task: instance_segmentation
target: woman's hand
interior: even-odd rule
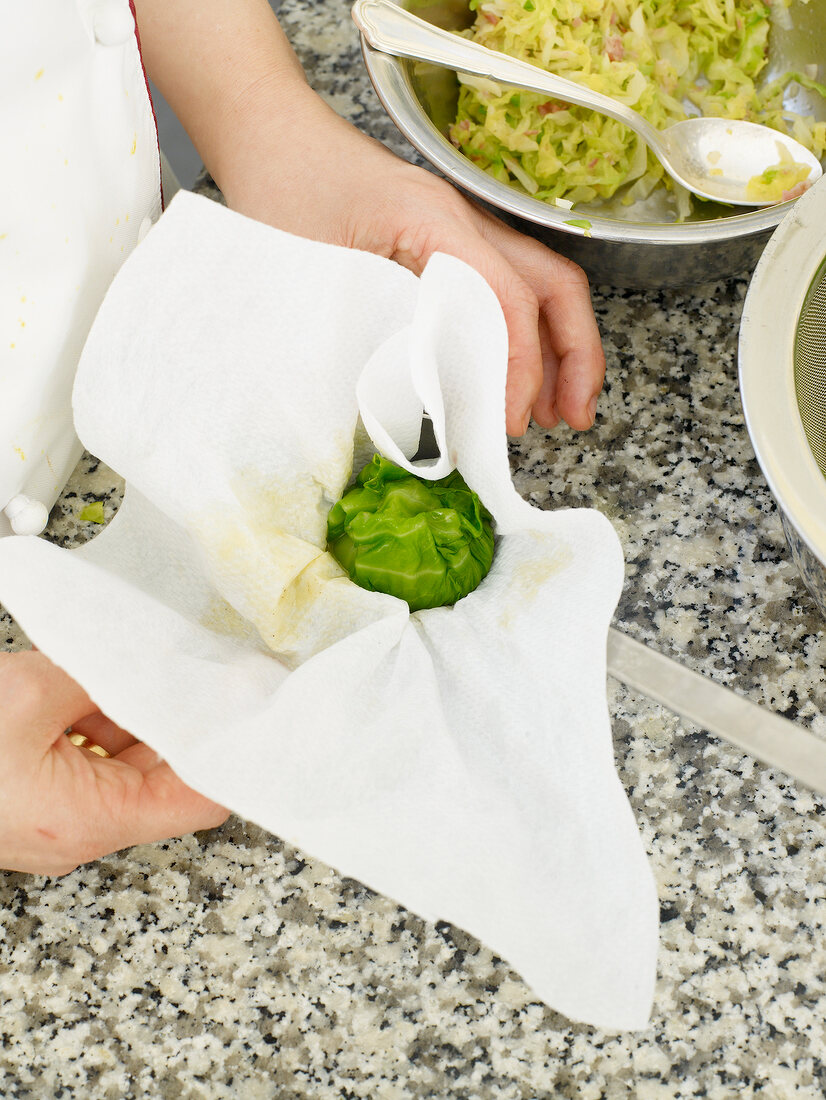
[[[307,84],[300,65],[266,0],[134,0],[147,69],[182,122],[231,207],[261,221],[305,237],[373,252],[390,258],[419,274],[435,250],[453,255],[477,269],[498,296],[507,324],[510,343],[505,425],[512,436],[524,433],[531,415],[543,427],[553,427],[561,417],[578,430],[591,427],[604,374],[604,356],[584,274],[577,266],[510,228],[469,201],[445,181],[402,160],[340,118]]]
[[[107,719],[78,684],[37,651],[0,655],[0,864],[1,868],[53,876],[68,873],[79,865],[128,846],[151,842],[222,824],[229,812],[185,786],[156,753]],[[108,759],[73,744],[65,734],[68,727],[112,754]]]
[[[322,101],[307,99],[300,112],[308,128],[289,142],[272,134],[272,155],[259,155],[267,146],[267,124],[256,125],[258,158],[241,172],[229,172],[222,185],[228,204],[243,213],[296,234],[387,256],[420,275],[432,253],[441,251],[465,261],[485,278],[502,305],[510,339],[505,422],[510,435],[523,434],[531,418],[547,429],[562,419],[577,430],[591,427],[604,376],[605,362],[586,277],[579,267],[532,239],[517,232],[465,198],[444,180],[399,158],[339,118]],[[280,132],[281,120],[269,124]]]

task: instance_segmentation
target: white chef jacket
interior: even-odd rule
[[[38,533],[82,451],[72,425],[71,390],[79,354],[102,299],[119,266],[161,213],[161,183],[157,131],[141,56],[131,0],[1,0],[0,5],[0,361],[0,533]]]

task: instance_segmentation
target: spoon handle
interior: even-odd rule
[[[352,17],[368,44],[376,50],[397,56],[424,61],[550,96],[599,112],[615,119],[633,130],[660,155],[662,147],[657,131],[637,112],[613,99],[574,82],[547,72],[538,67],[495,51],[430,24],[388,0],[355,0],[352,9]]]

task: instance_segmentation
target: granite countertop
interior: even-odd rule
[[[609,678],[608,693],[619,771],[649,853],[661,900],[661,949],[653,1018],[644,1032],[614,1035],[571,1023],[537,1001],[515,972],[477,941],[449,924],[431,924],[237,817],[218,830],[119,853],[56,881],[0,872],[0,1096],[11,1097],[182,1098],[494,1098],[498,1100],[816,1097],[826,1096],[826,826],[822,799]],[[537,507],[597,507],[613,521],[624,548],[627,576],[614,623],[633,636],[826,737],[825,625],[789,559],[779,520],[744,427],[736,380],[736,341],[747,282],[739,279],[680,291],[592,290],[609,366],[596,426],[588,433],[533,428],[510,449],[515,485]],[[413,159],[368,87],[345,0],[284,0],[281,18],[316,87],[339,112]],[[121,480],[86,454],[54,511],[46,537],[73,547],[96,531],[77,517],[86,501],[103,499],[109,516],[121,500]],[[26,643],[15,623],[0,617],[0,644],[13,649]]]

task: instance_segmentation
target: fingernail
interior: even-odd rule
[[[529,408],[521,417],[517,418],[515,412],[511,420],[510,414],[507,418],[508,422],[512,422],[518,426],[517,430],[512,432],[508,432],[511,438],[518,438],[525,434],[529,426],[531,418],[531,411]]]
[[[590,400],[587,407],[591,425],[594,423],[596,415],[597,403],[598,399],[595,394]]]

